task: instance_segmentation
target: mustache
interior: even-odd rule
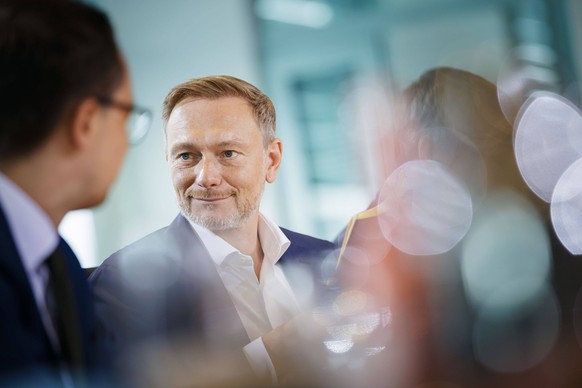
[[[234,191],[227,191],[205,190],[190,190],[186,193],[188,197],[199,199],[212,199],[225,198],[236,194]]]

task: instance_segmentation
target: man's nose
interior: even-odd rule
[[[218,186],[221,182],[222,176],[221,178],[220,166],[218,166],[216,161],[215,161],[210,158],[203,158],[196,167],[196,183],[201,186],[206,188],[214,186]]]

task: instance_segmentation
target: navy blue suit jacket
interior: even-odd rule
[[[176,338],[182,335],[189,340],[195,339],[214,349],[229,351],[240,350],[250,341],[236,310],[210,256],[200,239],[183,216],[179,215],[170,225],[151,234],[117,252],[110,257],[91,275],[90,280],[95,293],[97,313],[109,328],[110,338],[114,343],[125,344],[140,340]],[[283,229],[284,233],[292,243],[279,261],[284,272],[289,265],[305,266],[308,272],[314,274],[316,283],[322,279],[318,276],[321,259],[335,248],[332,243]]]
[[[9,381],[12,385],[17,381],[41,386],[60,381],[57,370],[60,360],[52,348],[35,301],[30,284],[5,216],[0,207],[0,307],[1,315],[0,322],[0,386]],[[58,246],[64,254],[72,285],[75,292],[75,298],[86,361],[88,370],[97,367],[101,363],[100,353],[93,342],[96,325],[92,295],[79,263],[76,257],[66,242],[61,238]]]

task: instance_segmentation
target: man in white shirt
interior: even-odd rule
[[[331,243],[282,229],[258,211],[265,182],[271,183],[275,180],[282,157],[282,142],[275,137],[275,111],[271,100],[253,85],[231,76],[214,76],[190,80],[173,88],[164,101],[163,114],[165,123],[166,155],[181,213],[169,226],[151,234],[116,253],[104,262],[91,278],[98,301],[98,307],[120,341],[175,337],[177,333],[184,333],[188,340],[195,338],[214,350],[233,350],[242,349],[254,372],[264,381],[276,381],[283,373],[284,365],[276,365],[281,358],[278,334],[290,332],[281,328],[300,312],[295,293],[282,267],[295,263],[306,267],[312,275],[324,256],[335,247]]]
[[[0,5],[0,143],[0,312],[0,386],[69,386],[91,383],[93,373],[101,369],[100,346],[95,342],[96,319],[89,287],[77,258],[56,230],[67,211],[98,205],[102,202],[119,169],[128,146],[127,120],[132,101],[129,74],[115,42],[112,29],[106,15],[91,7],[77,2],[40,0],[1,0]]]

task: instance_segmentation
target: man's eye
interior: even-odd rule
[[[227,158],[231,158],[235,156],[236,154],[236,152],[231,150],[226,150],[228,151],[224,151],[224,156]]]
[[[179,155],[179,158],[182,160],[186,161],[190,159],[191,159],[191,158],[190,154],[186,153],[183,153]]]

